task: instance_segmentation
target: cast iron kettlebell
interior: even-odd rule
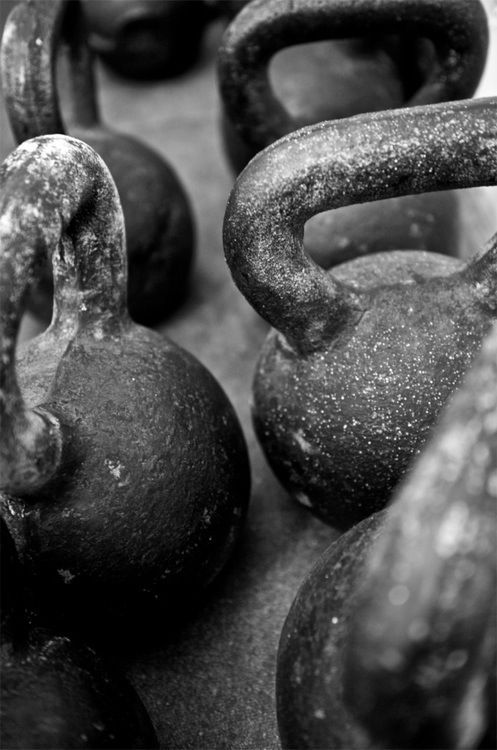
[[[48,750],[72,748],[158,748],[157,739],[149,718],[138,696],[124,680],[111,671],[104,661],[94,650],[67,637],[29,626],[32,613],[26,612],[23,600],[22,580],[13,541],[4,522],[0,518],[0,566],[2,587],[0,591],[2,632],[0,659],[1,672],[0,741],[2,748],[44,748]]]
[[[156,79],[172,77],[181,74],[191,67],[198,60],[203,33],[213,16],[208,4],[202,0],[84,0],[85,14],[88,22],[90,46],[98,53],[108,65],[123,76],[139,79]]]
[[[195,358],[157,333],[133,324],[126,310],[126,273],[123,218],[117,192],[105,164],[88,145],[67,136],[43,136],[20,145],[0,169],[0,385],[0,478],[2,513],[13,535],[25,574],[36,581],[45,601],[98,625],[126,613],[127,620],[140,619],[148,626],[144,613],[157,602],[167,605],[170,619],[189,605],[221,569],[231,552],[243,521],[249,494],[249,467],[245,442],[236,415],[220,385]],[[36,273],[36,264],[43,251],[52,256],[55,284],[54,317],[48,330],[19,351],[15,366],[17,331],[23,308],[23,295]]]
[[[354,115],[362,112],[459,99],[472,95],[483,72],[488,42],[488,30],[485,12],[479,0],[380,0],[296,0],[292,4],[282,0],[255,0],[239,13],[226,32],[219,52],[218,75],[224,114],[223,121],[225,147],[237,172],[259,151],[281,137],[307,124]],[[314,218],[306,229],[306,246],[314,259],[325,268],[366,253],[403,248],[458,253],[457,194],[447,192],[441,195],[417,195],[325,213]],[[280,102],[268,74],[269,63],[275,54],[285,48],[288,55],[275,70],[286,107]],[[328,39],[319,46],[287,49],[291,46]]]
[[[319,211],[359,202],[438,189],[451,189],[497,183],[497,99],[484,99],[371,114],[307,127],[277,142],[253,159],[239,178],[230,197],[225,218],[224,239],[226,257],[236,284],[258,313],[277,329],[269,334],[258,362],[254,383],[254,427],[271,466],[290,493],[329,523],[346,527],[382,507],[413,454],[420,449],[441,406],[460,380],[496,313],[495,294],[496,240],[485,255],[467,265],[456,259],[419,251],[379,253],[342,264],[332,274],[318,267],[304,252],[302,238],[305,221]]]
[[[495,748],[495,680],[496,648],[495,615],[497,574],[495,552],[496,543],[497,389],[497,328],[494,324],[473,367],[444,411],[443,417],[388,512],[372,515],[330,547],[303,584],[285,624],[279,646],[277,684],[278,721],[283,748],[361,748]]]
[[[97,750],[104,748],[129,749],[141,748],[147,750],[160,747],[149,718],[139,698],[128,684],[109,669],[104,660],[89,646],[77,644],[66,637],[35,631],[21,647],[2,647],[1,660],[2,677],[1,686],[1,714],[0,735],[3,748],[66,750],[70,748],[91,748]]]
[[[119,134],[101,124],[96,101],[91,57],[86,42],[86,34],[79,0],[26,0],[13,10],[6,23],[0,55],[3,88],[10,122],[18,143],[38,135],[67,132],[56,85],[55,64],[57,53],[64,39],[68,43],[67,56],[70,66],[66,100],[71,109],[67,119],[70,132],[91,145],[102,157],[108,166],[117,185],[125,216],[129,266],[129,303],[131,316],[141,324],[156,325],[183,300],[186,293],[193,252],[194,234],[191,211],[187,197],[174,171],[158,154],[132,137]],[[35,311],[46,319],[50,319],[52,286],[48,262],[32,304]]]

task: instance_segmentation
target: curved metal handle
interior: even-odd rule
[[[476,747],[485,728],[485,714],[494,707],[485,705],[485,684],[495,668],[496,648],[495,619],[497,568],[495,552],[497,541],[496,495],[497,491],[497,329],[495,322],[472,368],[446,410],[433,438],[426,446],[394,502],[382,533],[369,555],[365,576],[351,621],[345,672],[346,697],[367,728],[384,744],[395,739],[397,747],[423,747],[423,737],[439,747]]]
[[[0,167],[0,487],[9,493],[26,494],[34,492],[47,483],[57,470],[61,455],[61,429],[57,419],[43,408],[29,409],[25,403],[16,378],[15,363],[16,341],[26,292],[35,275],[40,253],[48,253],[52,257],[55,281],[53,326],[60,326],[60,335],[72,328],[100,340],[110,335],[117,335],[130,322],[126,307],[126,269],[124,222],[118,194],[107,167],[89,146],[75,139],[60,135],[39,137],[26,142],[17,148]]]
[[[304,252],[303,235],[305,222],[319,212],[351,204],[431,191],[497,184],[497,97],[373,113],[306,127],[280,140],[256,156],[237,180],[228,202],[224,226],[225,254],[235,282],[251,304],[271,325],[280,330],[297,349],[303,351],[322,348],[334,337],[337,329],[357,309],[358,299],[350,290],[311,261]]]
[[[276,52],[291,45],[328,39],[394,34],[429,38],[433,41],[439,64],[433,69],[425,82],[406,104],[411,105],[434,103],[470,97],[474,92],[484,68],[488,43],[488,31],[486,15],[480,0],[390,0],[291,0],[255,0],[240,11],[225,33],[218,57],[218,77],[225,113],[243,140],[255,150],[259,150],[299,127],[275,96],[268,75],[268,63]]]
[[[0,70],[7,112],[14,135],[18,143],[30,138],[45,134],[66,132],[57,93],[56,68],[57,51],[62,38],[68,42],[68,55],[70,83],[67,87],[68,100],[71,110],[71,116],[80,126],[89,127],[99,122],[98,108],[96,100],[91,54],[86,42],[86,33],[80,0],[27,0],[13,9],[6,22],[0,49]]]

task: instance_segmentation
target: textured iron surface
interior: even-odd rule
[[[427,189],[467,187],[497,182],[496,99],[489,99],[376,113],[310,127],[286,137],[256,157],[238,180],[228,203],[224,231],[225,252],[236,284],[256,310],[278,330],[269,335],[258,363],[254,384],[254,419],[257,432],[272,468],[291,493],[329,523],[349,525],[382,506],[413,453],[419,449],[439,411],[468,366],[495,314],[495,242],[483,258],[464,267],[461,262],[426,253],[384,253],[343,264],[333,275],[316,266],[304,252],[302,238],[304,222],[318,211],[365,200],[419,192]]]
[[[99,118],[91,59],[86,40],[86,32],[80,10],[79,0],[27,0],[13,10],[5,26],[0,53],[3,89],[11,126],[18,143],[35,136],[69,131],[94,147],[106,162],[116,183],[124,209],[128,247],[130,312],[133,318],[146,325],[157,324],[185,298],[193,252],[194,231],[188,198],[174,171],[157,153],[134,138],[121,135],[102,125]],[[49,320],[51,309],[51,281],[50,268],[48,262],[42,272],[43,278],[34,295],[32,306],[37,313]],[[55,59],[63,43],[67,44],[65,98],[69,110],[67,114],[68,128],[63,116],[56,78]]]
[[[357,114],[363,112],[463,98],[473,94],[484,67],[488,40],[486,16],[479,0],[411,0],[400,3],[396,0],[300,0],[291,3],[286,0],[257,0],[241,11],[226,32],[219,54],[218,75],[224,110],[223,126],[228,153],[237,172],[260,150],[282,136],[308,124]],[[458,195],[448,194],[413,196],[326,213],[313,219],[306,230],[306,246],[316,262],[326,267],[366,253],[392,249],[418,249],[454,254],[458,251]],[[324,39],[343,40],[293,49],[289,46]],[[285,58],[275,58],[270,78],[269,63],[274,54],[284,49]],[[348,37],[361,37],[361,41],[342,41]]]
[[[495,747],[496,598],[497,594],[497,327],[494,323],[475,362],[445,411],[434,433],[397,496],[382,534],[370,552],[367,572],[361,584],[361,594],[351,623],[346,674],[346,695],[363,722],[382,745],[401,747],[476,747],[487,730],[486,747]]]
[[[146,610],[160,599],[171,620],[213,579],[231,553],[245,515],[250,485],[246,446],[236,415],[219,384],[195,358],[158,334],[133,324],[126,311],[125,266],[122,213],[116,191],[105,165],[87,145],[66,136],[44,136],[19,146],[1,168],[0,340],[1,352],[1,511],[13,536],[26,574],[38,581],[44,607],[74,613],[81,624],[86,617],[93,626],[108,625],[123,611],[128,615],[121,628],[137,619],[147,626]],[[55,311],[51,327],[22,350],[15,368],[15,345],[24,295],[43,251],[54,257]]]

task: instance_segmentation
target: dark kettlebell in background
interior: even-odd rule
[[[38,135],[66,132],[66,120],[70,132],[91,145],[102,157],[108,166],[117,185],[125,216],[129,267],[129,312],[136,321],[146,325],[157,325],[184,299],[187,289],[194,245],[194,232],[189,201],[174,171],[158,154],[134,138],[114,132],[101,124],[96,100],[91,57],[86,42],[86,33],[79,0],[28,0],[15,8],[8,18],[2,39],[1,56],[2,81],[8,115],[17,143]],[[41,278],[35,290],[30,307],[46,320],[50,320],[52,285],[49,262],[40,270]],[[55,60],[63,40],[67,42],[68,79],[64,99],[70,110],[63,119],[56,83]]]
[[[97,750],[104,748],[159,748],[154,730],[143,706],[133,689],[121,678],[110,671],[103,659],[90,647],[77,644],[66,637],[35,631],[24,645],[15,649],[2,648],[1,661],[2,676],[1,687],[2,696],[0,734],[3,747],[43,749],[93,748]]]
[[[473,366],[442,415],[442,419],[386,514],[379,513],[362,522],[329,548],[303,584],[285,624],[279,647],[277,685],[278,719],[283,748],[447,748],[495,748],[496,593],[497,589],[495,508],[497,451],[497,327],[494,323]]]
[[[5,748],[58,748],[154,748],[158,746],[154,730],[143,706],[131,687],[121,678],[114,674],[94,650],[67,637],[30,627],[30,615],[25,610],[23,598],[23,584],[14,543],[3,520],[0,519],[1,544],[0,549],[2,641],[0,655],[1,678],[0,725],[0,745]]]
[[[465,98],[473,94],[483,71],[488,43],[488,30],[485,12],[479,0],[414,0],[410,2],[363,0],[352,3],[347,0],[297,0],[291,4],[283,0],[254,0],[238,14],[225,33],[218,57],[218,76],[223,109],[223,128],[225,147],[232,164],[237,172],[258,152],[279,138],[307,124],[350,116],[363,112]],[[370,252],[405,248],[445,252],[445,246],[455,255],[458,251],[457,196],[451,192],[440,195],[417,195],[326,213],[314,218],[306,229],[305,242],[310,254],[324,268]],[[269,64],[275,54],[284,50],[286,56],[274,59],[273,76],[269,76]],[[313,42],[320,45],[292,47]]]
[[[41,594],[45,606],[98,630],[119,621],[118,632],[135,623],[149,629],[153,621],[144,613],[166,607],[171,621],[192,605],[223,566],[232,551],[244,519],[250,484],[247,450],[238,420],[220,385],[194,357],[153,331],[135,325],[127,315],[123,217],[117,192],[105,164],[88,145],[67,136],[44,136],[21,144],[0,169],[0,330],[1,366],[0,498],[2,513],[14,539],[26,577]],[[49,329],[16,354],[16,335],[23,310],[22,297],[35,275],[37,260],[43,252],[52,257],[55,281],[54,316]]]
[[[302,241],[304,223],[314,214],[333,207],[430,190],[491,185],[497,183],[497,99],[483,99],[370,114],[308,127],[281,140],[254,158],[236,182],[228,203],[224,228],[225,254],[236,284],[255,310],[277,330],[270,332],[260,356],[254,380],[253,416],[256,432],[272,469],[291,494],[332,525],[348,526],[382,507],[413,455],[420,449],[443,403],[457,385],[496,314],[495,295],[496,241],[482,257],[466,265],[456,259],[419,251],[379,253],[342,264],[328,273],[307,258]]]
[[[213,16],[208,4],[202,0],[84,0],[84,9],[88,24],[90,45],[113,70],[126,77],[151,80],[172,77],[185,72],[197,61],[200,52],[203,33]]]

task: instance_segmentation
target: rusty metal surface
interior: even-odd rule
[[[257,355],[268,329],[236,289],[224,261],[221,239],[222,218],[233,179],[222,153],[218,124],[219,106],[214,75],[214,54],[222,29],[220,24],[211,28],[199,63],[188,75],[170,82],[141,85],[121,80],[100,67],[98,81],[102,112],[107,122],[145,140],[174,165],[192,200],[198,228],[198,248],[188,301],[160,330],[196,355],[220,381],[239,414],[248,441],[253,473],[253,489],[246,530],[238,553],[208,603],[175,639],[157,644],[132,643],[114,655],[138,691],[151,716],[163,748],[229,748],[235,750],[275,750],[279,747],[274,702],[274,684],[277,644],[283,622],[300,583],[321,552],[337,534],[291,501],[273,476],[255,440],[249,414],[250,387]],[[495,193],[480,189],[470,192],[461,221],[467,253],[481,246],[495,228]],[[3,158],[12,146],[12,139],[6,127],[0,105],[0,154]],[[481,93],[497,94],[497,83],[491,67]],[[40,330],[39,323],[27,317],[21,333],[25,338]]]

